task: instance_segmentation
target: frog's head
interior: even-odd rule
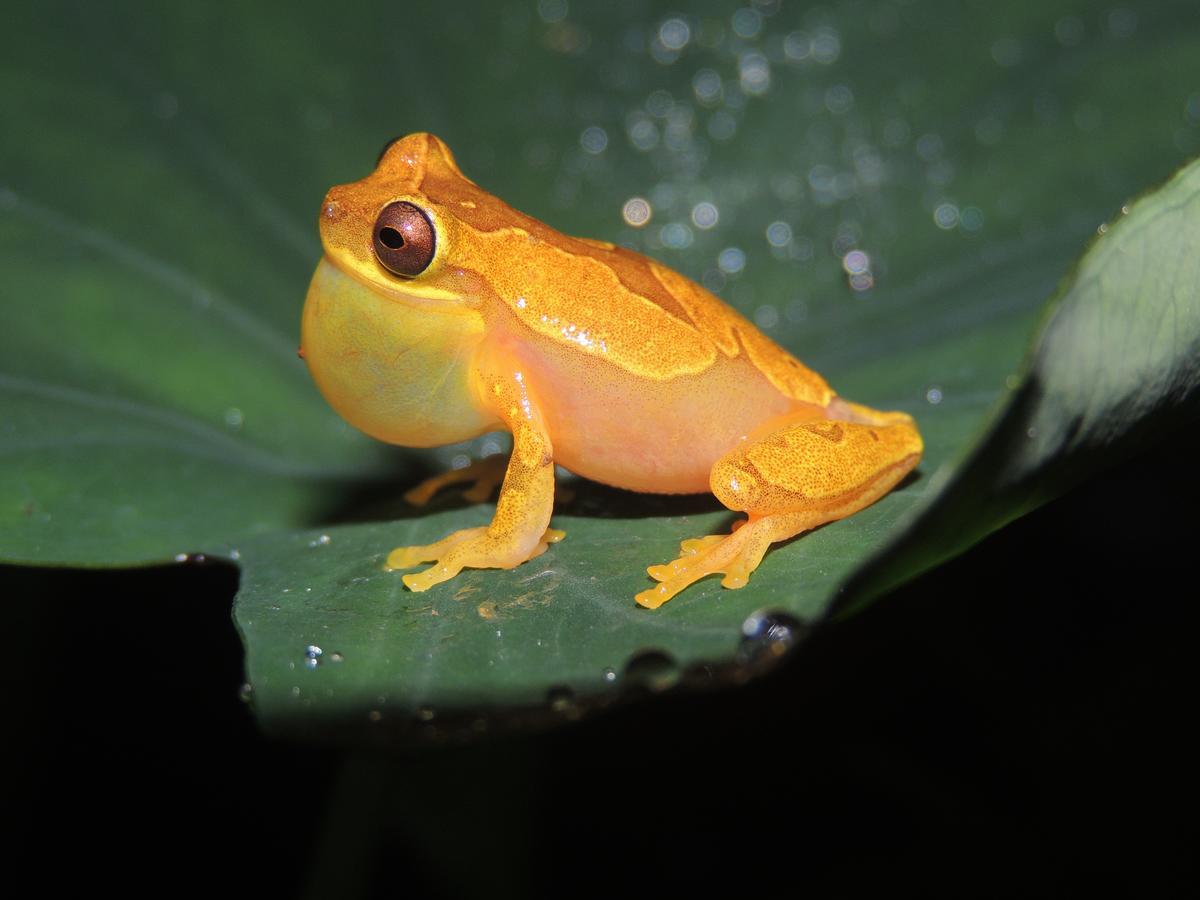
[[[447,144],[429,133],[416,133],[390,142],[381,153],[374,172],[361,181],[331,188],[323,204],[318,225],[327,260],[346,274],[379,293],[406,302],[424,301],[427,311],[447,303],[477,308],[488,281],[481,273],[490,261],[478,258],[473,237],[481,216],[508,224],[521,215],[475,185],[462,174]]]
[[[473,231],[457,213],[499,201],[479,189],[460,172],[448,147],[435,136],[419,133],[391,142],[381,155],[374,172],[361,181],[331,188],[323,203],[318,221],[324,252],[309,289],[303,317],[301,352],[325,397],[350,423],[379,438],[412,446],[429,446],[463,439],[480,430],[479,415],[471,408],[465,362],[486,331],[480,309],[488,293],[487,280],[473,263],[470,244]]]

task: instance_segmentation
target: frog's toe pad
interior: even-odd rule
[[[685,541],[681,544],[681,556],[667,564],[648,567],[647,571],[659,584],[634,596],[637,603],[649,609],[657,608],[688,586],[711,574],[723,574],[722,586],[729,588],[740,588],[748,583],[749,576],[757,567],[770,543],[769,536],[757,533],[760,529],[735,527],[733,534],[708,536]]]

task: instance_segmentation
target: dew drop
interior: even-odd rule
[[[783,43],[783,48],[785,56],[789,62],[799,62],[808,59],[812,52],[812,40],[804,31],[794,31],[785,36]]]
[[[742,90],[746,95],[759,96],[764,94],[770,89],[771,83],[770,67],[766,56],[756,51],[752,51],[741,56],[739,60],[739,82]]]
[[[606,667],[602,673],[605,682],[612,683],[616,681],[617,675],[614,669],[610,667]]]
[[[707,130],[710,136],[716,141],[726,141],[733,137],[737,129],[737,120],[732,114],[725,110],[717,110],[708,121]]]
[[[873,274],[869,271],[865,272],[850,274],[847,279],[848,284],[851,289],[859,294],[870,290],[875,284],[875,280]]]
[[[779,321],[779,314],[777,308],[771,304],[765,304],[760,306],[754,311],[753,318],[755,323],[760,329],[769,330],[775,327]]]
[[[642,227],[650,221],[652,214],[652,209],[648,201],[640,197],[634,197],[625,202],[622,211],[622,216],[627,225],[634,227]]]
[[[842,266],[847,275],[856,275],[870,272],[871,268],[869,255],[865,252],[859,249],[855,249],[847,252],[842,259]]]
[[[840,37],[836,30],[828,27],[823,27],[816,30],[811,46],[812,57],[816,62],[828,65],[836,61],[840,55],[841,48]]]
[[[698,101],[706,105],[716,105],[721,101],[723,92],[723,84],[720,75],[714,70],[706,68],[697,71],[693,77],[692,84],[695,95]]]
[[[705,230],[712,228],[719,222],[719,212],[717,207],[711,202],[703,201],[694,206],[691,215],[692,222],[698,228]]]
[[[600,154],[608,147],[608,136],[606,131],[602,127],[593,125],[585,129],[582,133],[580,139],[580,144],[585,151],[591,154]]]
[[[769,244],[773,247],[780,248],[785,247],[791,243],[793,235],[791,227],[787,222],[781,221],[775,221],[766,227],[766,237]]]
[[[760,13],[752,8],[743,8],[736,11],[731,18],[732,29],[739,38],[750,39],[756,36],[762,28],[762,18]]]
[[[692,244],[694,237],[690,228],[679,222],[667,223],[660,231],[659,238],[664,247],[672,249],[684,249]]]
[[[742,638],[738,651],[738,660],[744,664],[758,664],[779,658],[808,634],[808,627],[787,613],[759,611],[753,614],[745,620],[742,626]]]
[[[690,40],[691,34],[689,25],[681,18],[674,17],[666,20],[660,25],[658,35],[660,41],[668,50],[677,52],[683,49]]]
[[[833,114],[842,115],[850,111],[854,104],[854,97],[851,88],[845,85],[834,85],[827,90],[824,97],[826,109]]]
[[[547,703],[554,712],[566,715],[577,714],[577,708],[575,704],[575,697],[573,689],[562,685],[551,687],[547,693]]]
[[[644,686],[655,692],[664,690],[674,685],[679,680],[679,664],[668,654],[662,650],[649,649],[636,653],[626,664],[623,675],[625,681]]]
[[[938,205],[934,211],[933,217],[936,225],[941,229],[946,230],[951,230],[958,226],[960,219],[960,214],[957,206],[951,203],[943,203]]]
[[[718,256],[718,266],[721,271],[726,274],[735,274],[740,272],[744,269],[746,262],[746,255],[740,248],[734,247],[727,247],[720,252]]]

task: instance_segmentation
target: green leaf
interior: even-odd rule
[[[200,553],[237,559],[243,573],[236,613],[258,711],[268,727],[305,727],[316,719],[411,722],[455,710],[572,707],[567,698],[604,698],[631,681],[669,684],[682,670],[748,659],[741,628],[759,610],[780,610],[802,623],[857,608],[1196,413],[1196,170],[1188,168],[1113,224],[1061,286],[1032,353],[1021,363],[1041,307],[1099,222],[1200,149],[1200,38],[1189,1],[1135,11],[1023,2],[979,14],[949,1],[872,8],[791,9],[731,24],[726,4],[697,4],[688,11],[689,43],[677,53],[654,41],[669,8],[621,13],[572,5],[565,20],[533,3],[421,9],[348,4],[239,9],[234,24],[216,9],[50,8],[17,12],[1,40],[0,96],[13,127],[0,147],[0,249],[6,313],[0,349],[0,558],[17,563],[131,566]],[[732,517],[711,500],[637,496],[580,482],[554,520],[569,538],[513,572],[472,571],[426,594],[409,594],[381,564],[389,549],[488,521],[492,506],[465,507],[449,496],[426,513],[403,507],[402,489],[460,456],[501,449],[494,436],[429,453],[383,448],[351,430],[323,403],[294,353],[305,286],[320,252],[312,220],[328,185],[363,177],[387,138],[428,129],[448,140],[465,171],[485,188],[565,231],[623,241],[710,285],[855,401],[916,414],[928,448],[917,478],[866,511],[774,549],[744,591],[702,582],[651,614],[632,605],[647,565],[672,558],[679,540],[726,528]],[[635,195],[653,203],[651,226],[637,231],[621,222],[621,205]],[[855,249],[867,254],[873,287],[849,278]],[[704,201],[720,210],[715,227],[700,228],[692,213]]]
[[[1200,261],[1200,159],[1185,167],[1160,189],[1123,208],[1119,220],[1100,228],[1101,233],[1050,303],[1018,389],[950,481],[919,511],[912,525],[869,565],[860,570],[839,603],[850,610],[910,576],[962,551],[993,530],[1058,495],[1109,464],[1129,456],[1200,414]]]

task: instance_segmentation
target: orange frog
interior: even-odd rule
[[[302,353],[323,395],[352,425],[381,440],[417,448],[463,441],[500,428],[512,432],[514,444],[491,525],[458,531],[430,545],[393,549],[386,563],[397,570],[432,561],[434,566],[402,577],[409,589],[423,591],[470,567],[512,568],[544,552],[564,534],[551,528],[555,463],[592,480],[636,491],[666,493],[712,492],[724,505],[749,517],[729,534],[683,541],[679,559],[647,569],[658,584],[636,595],[637,603],[654,609],[705,575],[721,572],[726,588],[743,587],[771,544],[861,510],[888,492],[918,463],[924,445],[910,415],[872,410],[840,399],[820,377],[758,331],[748,320],[699,285],[652,259],[602,241],[569,237],[512,208],[465,177],[441,139],[419,132],[390,143],[369,178],[329,190],[319,218],[324,254],[312,279],[303,314]],[[502,478],[496,458],[432,479],[407,495],[420,503],[445,484],[472,481],[480,498]]]

